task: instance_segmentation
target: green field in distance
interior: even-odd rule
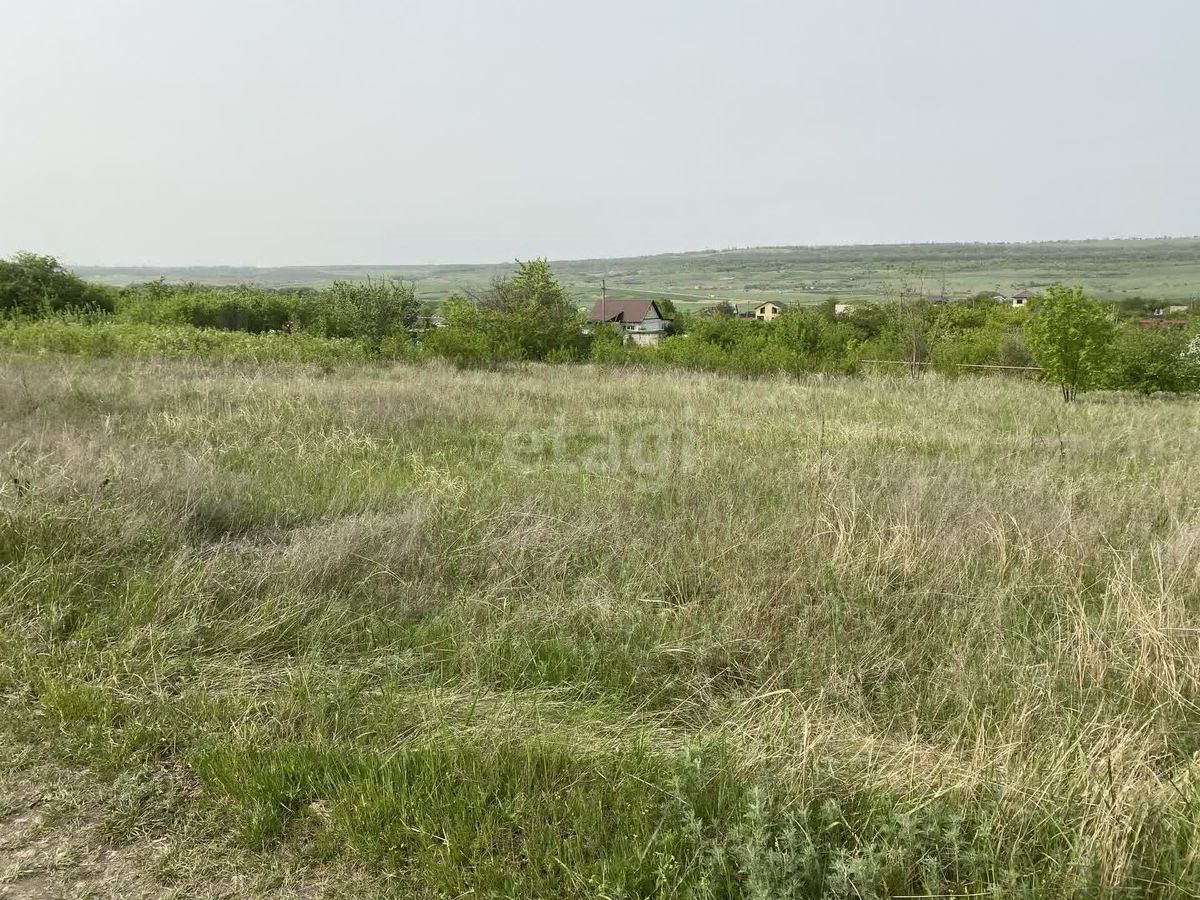
[[[553,261],[556,273],[584,304],[600,294],[601,280],[606,281],[610,296],[638,293],[669,297],[684,307],[726,299],[737,302],[771,299],[799,303],[818,303],[829,297],[860,299],[880,295],[898,283],[929,294],[965,296],[988,289],[1011,293],[1027,288],[1037,289],[1058,281],[1081,284],[1102,300],[1141,297],[1171,301],[1200,299],[1200,237],[1027,243],[970,243],[728,249],[624,258]],[[469,265],[375,265],[263,267],[75,267],[87,279],[117,285],[162,278],[169,281],[220,284],[251,282],[274,287],[324,286],[336,280],[391,276],[415,281],[421,299],[438,300],[456,291],[476,291],[512,267],[508,263]]]

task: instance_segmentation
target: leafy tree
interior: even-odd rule
[[[930,353],[930,360],[934,368],[946,374],[956,376],[971,371],[970,367],[987,365],[1016,366],[1032,365],[1025,340],[1021,332],[1022,326],[1027,317],[1026,311],[999,304],[989,298],[952,303],[936,308],[937,340]]]
[[[889,313],[886,307],[878,303],[865,303],[855,307],[853,315],[843,317],[838,320],[848,324],[853,328],[859,341],[863,342],[873,340],[881,335],[888,323]]]
[[[421,311],[413,285],[397,279],[368,279],[364,281],[339,281],[308,300],[300,312],[301,326],[329,337],[347,337],[362,339],[370,349],[377,351],[384,341],[401,331],[413,331],[417,326]]]
[[[991,321],[995,312],[999,309],[998,304],[990,301],[979,302],[974,300],[950,303],[940,307],[934,307],[934,312],[940,327],[946,332],[962,332],[982,328]]]
[[[0,260],[0,314],[21,314],[33,316],[68,310],[94,310],[111,312],[113,308],[113,293],[100,286],[87,283],[66,268],[54,257],[20,252],[9,260]]]
[[[1026,325],[1026,335],[1034,358],[1043,370],[1045,378],[1059,385],[1064,401],[1070,402],[1076,398],[1078,392],[1094,385],[1104,371],[1106,352],[1113,339],[1114,327],[1108,308],[1086,295],[1080,285],[1071,288],[1056,283],[1035,299],[1033,315]]]
[[[765,339],[767,333],[760,323],[747,319],[742,319],[725,315],[715,315],[710,318],[700,319],[695,322],[689,332],[690,337],[697,343],[704,343],[719,347],[725,351],[731,351],[740,346],[744,346],[753,338]]]
[[[504,344],[503,330],[495,326],[495,320],[503,314],[483,307],[479,303],[460,295],[448,297],[442,308],[445,326],[427,331],[422,345],[426,352],[449,360],[460,368],[491,365],[504,360],[516,358],[518,349]]]
[[[528,262],[517,261],[517,270],[512,276],[495,279],[491,288],[480,297],[477,304],[483,314],[477,322],[493,332],[493,343],[506,349],[515,347],[519,358],[533,360],[570,358],[582,352],[583,346],[579,315],[565,290],[554,277],[546,259],[535,259]]]

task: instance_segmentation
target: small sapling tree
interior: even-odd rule
[[[1082,288],[1055,284],[1035,300],[1034,313],[1026,325],[1026,334],[1033,356],[1047,380],[1059,385],[1064,401],[1072,402],[1079,392],[1093,386],[1104,371],[1107,350],[1113,338],[1114,326],[1109,310],[1102,304],[1086,295]]]

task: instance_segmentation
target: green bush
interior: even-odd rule
[[[423,347],[425,353],[446,358],[460,366],[495,365],[506,361],[537,360],[552,362],[571,362],[586,356],[587,341],[579,316],[563,289],[553,277],[545,260],[517,263],[517,271],[513,277],[497,279],[489,290],[476,300],[457,295],[448,299],[443,308],[445,326],[425,333]]]
[[[995,361],[997,365],[1016,367],[1033,367],[1035,363],[1031,349],[1021,330],[1015,330],[1004,333],[997,345]]]
[[[483,308],[478,304],[458,295],[447,300],[443,308],[444,326],[425,333],[421,349],[428,355],[445,358],[461,368],[487,366],[521,358],[521,349],[504,322],[505,313]]]
[[[1164,327],[1143,328],[1136,325],[1130,325],[1120,329],[1112,346],[1103,385],[1111,389],[1136,391],[1145,394],[1158,392],[1185,393],[1200,389],[1200,355],[1192,351],[1192,338],[1181,329]]]
[[[352,282],[340,281],[320,292],[300,296],[297,306],[296,321],[303,330],[331,338],[357,338],[376,350],[387,340],[401,334],[407,335],[417,326],[420,310],[413,285],[394,279],[368,279],[364,281]]]
[[[68,310],[80,311],[85,310],[108,312],[113,309],[113,294],[105,288],[85,282],[64,267],[53,257],[21,252],[9,260],[0,260],[0,315],[40,316]]]
[[[601,363],[616,363],[625,362],[631,360],[631,355],[628,351],[635,348],[626,347],[620,327],[612,324],[602,324],[595,327],[588,349],[588,357],[591,361]]]
[[[88,357],[125,356],[144,358],[197,358],[226,361],[273,362],[277,361],[327,363],[343,360],[362,360],[372,355],[362,343],[354,340],[323,338],[309,335],[257,334],[200,329],[188,326],[168,326],[113,321],[91,322],[60,317],[0,323],[0,347],[30,353],[61,353]]]
[[[772,343],[785,352],[793,372],[812,371],[850,372],[856,367],[851,355],[858,336],[857,331],[851,323],[836,320],[830,308],[816,309],[788,309],[772,324],[770,334]]]
[[[132,322],[171,325],[190,325],[195,327],[254,333],[290,330],[299,317],[304,295],[293,293],[280,293],[246,285],[227,288],[205,288],[194,285],[170,286],[158,281],[126,289],[119,299],[118,310],[119,318]]]
[[[120,298],[119,315],[125,321],[166,325],[189,325],[200,328],[253,333],[300,331],[321,337],[359,339],[374,352],[381,352],[385,342],[395,348],[397,336],[409,339],[418,322],[420,310],[413,285],[390,279],[369,279],[358,282],[335,282],[332,287],[319,291],[280,292],[250,285],[210,288],[193,285],[172,286],[156,282],[127,289]]]

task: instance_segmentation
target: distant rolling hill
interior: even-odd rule
[[[1104,300],[1138,296],[1167,300],[1200,299],[1200,237],[1020,243],[918,244],[730,249],[624,258],[553,261],[554,270],[583,303],[598,295],[604,279],[610,296],[633,293],[671,297],[683,306],[721,299],[748,301],[770,298],[794,302],[819,302],[830,296],[844,298],[877,296],[900,284],[931,294],[968,295],[984,290],[1011,292],[1061,281],[1079,283]],[[115,285],[158,279],[206,284],[254,283],[274,287],[318,287],[338,280],[385,276],[415,281],[422,298],[439,299],[457,291],[477,291],[511,267],[503,264],[455,265],[347,265],[266,267],[74,267],[84,278]]]

